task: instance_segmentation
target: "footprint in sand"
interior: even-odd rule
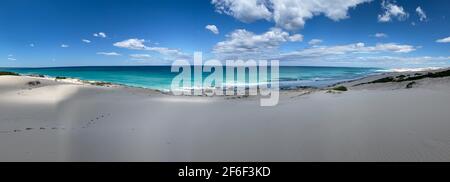
[[[97,123],[93,120],[95,119],[91,119],[88,123],[81,127],[84,128],[88,128],[92,125],[96,124]],[[107,116],[110,116],[109,112],[107,115],[106,113],[106,116],[105,115],[105,114],[100,115],[100,116],[95,118],[96,121],[97,119],[97,121],[103,118],[105,118]]]
[[[28,127],[30,128],[26,128],[22,130],[21,129],[17,129],[10,131],[0,131],[0,133],[12,133],[10,132],[16,133],[26,131],[30,131],[36,129],[34,128]],[[67,128],[61,127],[63,128],[53,127],[50,129],[55,130],[64,130]],[[46,130],[46,128],[44,127],[39,127],[39,130]]]

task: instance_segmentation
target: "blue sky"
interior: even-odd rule
[[[441,67],[450,65],[450,2],[439,0],[351,0],[244,0],[112,0],[1,0],[0,5],[0,67],[42,67],[65,66],[116,65],[154,65],[169,64],[176,59],[191,59],[193,51],[202,51],[205,58],[228,59],[279,59],[282,65],[339,66],[412,67]]]

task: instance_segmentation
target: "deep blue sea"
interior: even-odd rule
[[[161,90],[170,90],[172,79],[179,73],[171,73],[171,66],[94,66],[90,67],[64,67],[42,68],[0,68],[1,71],[10,71],[22,74],[39,74],[51,77],[61,76],[75,78],[82,80],[100,81],[126,85],[130,86],[147,88]],[[338,82],[351,80],[379,73],[382,69],[376,68],[325,67],[288,66],[280,66],[280,88],[293,88],[303,86],[321,87],[333,84]],[[204,78],[210,74],[203,73]]]

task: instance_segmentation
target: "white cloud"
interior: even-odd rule
[[[360,4],[371,1],[373,0],[212,0],[212,4],[214,4],[217,12],[226,14],[232,16],[237,19],[244,22],[250,22],[264,19],[270,21],[274,21],[278,27],[281,27],[288,30],[295,30],[303,27],[306,21],[307,20],[322,14],[335,21],[348,18],[348,10],[355,7]]]
[[[121,56],[121,54],[114,52],[97,52],[98,55],[113,56]]]
[[[144,39],[140,39],[132,38],[134,39],[130,39],[119,42],[114,43],[113,45],[117,47],[135,50],[144,50],[157,52],[162,55],[171,57],[172,58],[181,58],[179,59],[189,58],[189,55],[186,54],[180,51],[175,49],[171,49],[164,47],[149,47],[144,44],[146,42]]]
[[[12,61],[16,61],[16,60],[12,54],[9,54],[7,60]]]
[[[450,37],[445,37],[447,38],[444,38],[436,40],[437,43],[450,43]]]
[[[450,57],[441,57],[423,56],[419,57],[403,56],[382,56],[376,55],[372,56],[346,55],[338,55],[340,56],[321,57],[303,58],[299,58],[288,60],[284,60],[279,64],[286,65],[299,65],[322,66],[337,66],[368,67],[391,68],[413,68],[436,67],[447,67],[450,61]]]
[[[418,14],[420,22],[421,21],[425,21],[427,20],[427,16],[425,12],[424,12],[420,6],[419,5],[416,9],[417,14]]]
[[[61,47],[64,48],[68,48],[69,46],[70,45],[62,44]]]
[[[411,52],[417,49],[419,47],[394,43],[382,44],[377,44],[369,46],[363,43],[353,43],[353,44],[326,46],[317,46],[303,49],[296,51],[288,52],[277,55],[268,59],[276,59],[281,61],[280,64],[285,65],[299,65],[322,66],[349,66],[372,67],[392,67],[427,66],[444,66],[450,64],[450,57],[429,57],[425,56],[421,57],[409,57],[407,53]]]
[[[299,34],[295,34],[293,35],[292,35],[288,37],[288,41],[293,42],[299,42],[303,41],[303,35]]]
[[[388,37],[388,35],[384,33],[374,33],[376,34],[372,35],[373,37],[380,38],[384,38]]]
[[[227,35],[227,40],[217,43],[213,49],[213,53],[226,54],[256,53],[275,51],[282,43],[287,42],[298,42],[303,40],[303,36],[299,34],[290,35],[289,33],[282,30],[278,28],[273,28],[268,31],[262,34],[256,34],[243,29],[239,29],[232,32],[231,34]]]
[[[308,44],[312,46],[315,46],[322,43],[323,41],[319,39],[313,39],[309,41]]]
[[[94,33],[93,36],[95,37],[106,38],[107,36],[104,32],[100,32],[98,33]]]
[[[147,48],[144,44],[145,40],[143,39],[138,39],[132,38],[134,39],[130,39],[123,41],[112,44],[117,47],[130,49],[137,50],[143,50]]]
[[[371,56],[369,57],[356,57],[352,63],[354,65],[369,66],[384,67],[403,68],[408,67],[412,68],[417,67],[423,68],[424,67],[446,67],[450,61],[450,57],[440,57],[424,56],[416,57],[394,56]]]
[[[246,22],[251,22],[256,20],[263,19],[270,20],[272,17],[272,12],[270,12],[267,6],[267,1],[263,0],[212,0],[212,4],[214,4],[217,12],[226,14],[232,16],[241,21]]]
[[[130,57],[135,58],[149,58],[152,57],[148,54],[131,54]]]
[[[214,25],[208,25],[205,27],[208,31],[209,29],[212,33],[216,34],[219,34],[219,32],[218,28]]]
[[[82,42],[89,43],[91,43],[91,41],[86,39],[82,39]]]
[[[371,48],[367,48],[371,51],[380,52],[387,52],[404,53],[408,53],[416,50],[417,48],[413,46],[409,45],[405,45],[405,44],[402,45],[394,43],[388,43],[384,44],[377,44],[375,47]]]
[[[318,46],[297,51],[290,52],[281,54],[282,59],[295,59],[309,57],[320,57],[341,55],[356,54],[379,53],[383,52],[394,53],[408,53],[416,50],[415,46],[408,45],[404,45],[393,43],[381,44],[377,44],[374,46],[367,46],[363,43],[355,43],[353,44],[342,45],[332,46]]]
[[[167,48],[165,47],[147,47],[147,49],[145,50],[154,51],[160,53],[160,54],[174,58],[179,58],[181,59],[187,58],[191,57],[187,54],[180,51],[181,50]]]
[[[384,10],[383,14],[378,15],[378,21],[381,22],[388,22],[392,21],[393,18],[397,18],[397,20],[402,21],[408,18],[409,14],[404,10],[402,6],[399,6],[393,3],[392,3],[388,0],[383,0],[382,3],[382,9]]]
[[[130,56],[132,60],[141,61],[151,60],[153,58],[148,54],[130,54],[132,55],[128,55]]]

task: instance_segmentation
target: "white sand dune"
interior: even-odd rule
[[[366,85],[350,88],[350,92],[330,93],[319,91],[304,95],[299,91],[288,91],[282,92],[279,105],[275,107],[260,107],[258,98],[230,99],[219,97],[179,97],[166,95],[150,90],[120,87],[103,87],[61,82],[38,78],[11,76],[0,76],[0,161],[450,161],[450,82],[448,78],[440,79],[425,79],[420,81],[411,89],[404,89],[404,83],[394,83]],[[42,84],[31,87],[25,83],[38,79]],[[358,82],[343,84],[349,86]]]

